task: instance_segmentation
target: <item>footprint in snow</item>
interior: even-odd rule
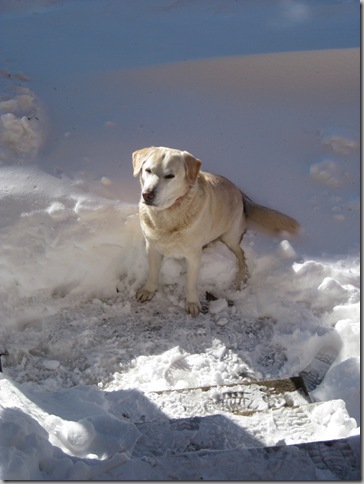
[[[311,363],[299,374],[303,379],[307,389],[309,392],[314,390],[318,385],[320,385],[329,369],[335,360],[337,356],[338,352],[338,348],[328,347],[323,347],[315,357]]]

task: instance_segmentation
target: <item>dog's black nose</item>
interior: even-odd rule
[[[144,202],[150,203],[154,200],[155,196],[155,192],[153,191],[147,191],[142,193],[143,199],[146,201]]]

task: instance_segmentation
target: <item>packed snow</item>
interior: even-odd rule
[[[213,418],[207,408],[184,401],[183,390],[293,377],[306,372],[311,398],[322,405],[308,409],[305,432],[286,438],[268,417],[256,417],[257,433],[245,436],[247,448],[331,440],[360,435],[360,225],[359,134],[359,6],[357,2],[267,2],[263,0],[253,3],[213,0],[198,2],[164,0],[51,2],[38,1],[2,2],[0,9],[1,52],[0,89],[0,347],[2,370],[0,377],[0,478],[5,480],[122,479],[179,477],[177,461],[167,460],[184,449],[190,423],[173,439],[168,419]],[[302,227],[299,237],[290,239],[273,238],[254,230],[247,233],[242,241],[251,277],[241,292],[232,288],[237,262],[225,245],[217,241],[204,249],[199,286],[204,312],[194,319],[184,312],[185,264],[182,260],[167,259],[163,262],[159,290],[152,301],[140,305],[134,295],[146,279],[147,263],[138,214],[139,184],[132,176],[131,152],[153,144],[186,149],[202,160],[204,170],[227,176],[256,201],[296,217]],[[245,419],[215,411],[209,449],[224,428],[225,441],[216,443],[220,450],[234,452],[239,446],[236,429],[243,433]],[[251,459],[243,477],[267,478],[259,457]],[[294,477],[281,474],[277,463],[271,467],[271,478],[301,478],[299,463]],[[326,473],[318,474],[302,459],[302,470],[315,479],[331,478]],[[255,17],[262,31],[239,28]],[[231,471],[220,466],[215,478],[228,478]],[[338,35],[350,25],[356,36]],[[192,38],[180,38],[188,23]],[[191,39],[201,40],[197,53]],[[198,37],[201,20],[207,30]],[[327,30],[317,26],[325,17]],[[225,42],[214,42],[212,31]],[[204,478],[214,478],[211,468]],[[282,423],[286,431],[291,422]]]

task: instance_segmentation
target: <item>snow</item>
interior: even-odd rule
[[[247,479],[298,479],[304,474],[315,479],[333,478],[329,471],[317,471],[298,445],[357,436],[360,432],[360,326],[359,35],[359,2],[309,1],[267,2],[139,0],[74,2],[2,1],[0,24],[2,44],[0,79],[0,352],[3,371],[0,375],[0,479],[13,480],[188,478],[198,471],[205,479],[243,477]],[[200,294],[205,311],[195,319],[184,313],[185,264],[173,259],[163,261],[160,289],[151,303],[139,304],[134,295],[146,278],[147,264],[138,215],[139,184],[132,176],[131,152],[148,145],[164,145],[188,150],[202,160],[204,170],[227,176],[258,202],[294,216],[303,226],[299,238],[280,240],[251,230],[242,241],[251,277],[241,292],[233,288],[236,265],[233,254],[219,241],[204,249],[200,278]],[[261,405],[253,418],[209,410],[201,404],[201,393],[182,392],[207,386],[213,400],[218,385],[286,378],[304,374],[315,405],[304,407],[304,425],[296,428],[278,408],[275,419]],[[254,450],[266,446],[279,447],[296,466],[292,474],[272,452],[265,462]],[[192,441],[198,447],[222,452],[212,463],[208,454],[185,453]],[[240,468],[238,451],[246,451],[246,469]],[[204,301],[207,292],[214,300]]]

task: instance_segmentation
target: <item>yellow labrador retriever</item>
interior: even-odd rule
[[[134,177],[140,175],[141,193],[139,208],[141,226],[146,242],[149,267],[149,272],[146,284],[138,291],[136,297],[141,303],[150,300],[154,295],[158,287],[158,277],[163,256],[181,258],[185,258],[187,265],[186,311],[194,317],[201,311],[198,293],[198,281],[202,248],[211,242],[220,239],[235,255],[239,264],[236,279],[238,287],[247,280],[247,270],[244,253],[240,246],[241,240],[251,221],[273,233],[285,232],[292,233],[298,232],[299,225],[296,220],[277,211],[258,205],[245,195],[231,182],[223,177],[200,171],[201,161],[185,151],[163,147],[149,147],[133,152]]]

